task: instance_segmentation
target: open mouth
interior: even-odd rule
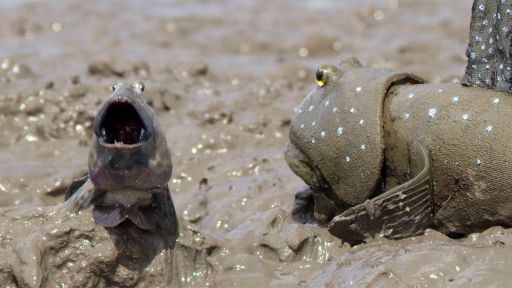
[[[104,115],[100,125],[100,137],[103,143],[107,144],[122,145],[132,145],[139,144],[145,141],[147,129],[141,117],[133,105],[126,101],[113,101],[108,107]]]

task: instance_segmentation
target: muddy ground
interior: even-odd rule
[[[294,223],[290,216],[294,193],[305,186],[287,167],[282,153],[287,140],[289,122],[294,108],[314,85],[314,71],[320,63],[335,63],[350,56],[356,56],[366,65],[416,73],[433,82],[458,82],[464,70],[471,0],[347,1],[176,1],[40,1],[0,2],[0,206],[33,207],[54,205],[63,201],[63,193],[71,180],[85,173],[92,121],[99,105],[109,94],[111,85],[119,81],[142,80],[146,85],[145,97],[151,103],[163,126],[173,154],[174,166],[171,193],[182,222],[224,241],[218,253],[210,253],[207,258],[210,276],[203,284],[222,287],[321,287],[360,286],[381,287],[414,286],[429,287],[506,286],[511,279],[506,269],[512,263],[512,231],[500,227],[456,241],[431,230],[424,236],[398,241],[380,239],[352,248],[331,236],[321,228]],[[149,276],[116,285],[147,287],[163,285]],[[14,222],[9,233],[22,239],[22,222]],[[211,188],[199,191],[199,183],[205,177]],[[54,277],[52,285],[72,280]],[[41,279],[23,285],[37,286]],[[159,277],[165,270],[151,271]]]

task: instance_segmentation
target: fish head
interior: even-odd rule
[[[101,105],[94,121],[93,128],[94,135],[89,157],[89,175],[96,189],[105,191],[125,189],[147,190],[161,188],[167,185],[172,173],[172,164],[170,151],[167,144],[165,136],[153,111],[143,98],[144,84],[139,82],[115,84],[112,88],[112,93]]]
[[[390,88],[395,85],[423,83],[423,79],[407,73],[398,73],[382,68],[364,68],[356,58],[350,58],[337,65],[321,65],[316,72],[316,85],[297,108],[290,125],[289,143],[285,151],[285,158],[292,171],[300,177],[315,191],[319,191],[341,210],[361,204],[373,196],[383,192],[383,172],[385,168],[384,155],[384,138],[385,134],[383,118],[386,95]]]
[[[355,58],[349,58],[336,65],[320,65],[315,74],[316,85],[307,95],[296,109],[290,125],[289,143],[285,151],[285,160],[292,171],[301,178],[317,195],[321,195],[336,206],[335,210],[342,211],[365,201],[372,194],[379,179],[382,160],[382,148],[380,135],[381,95],[379,88],[381,75],[385,79],[388,72],[361,67],[361,63]]]
[[[340,160],[335,157],[333,153],[327,153],[319,148],[332,145],[337,140],[332,136],[344,133],[343,123],[335,123],[337,114],[341,109],[338,92],[342,83],[341,79],[343,75],[342,70],[333,65],[320,65],[315,74],[316,85],[296,108],[290,126],[289,142],[285,150],[285,159],[290,169],[315,191],[321,191],[331,200],[341,206],[346,206],[342,199],[334,194],[331,179],[324,173],[331,167],[335,166],[335,162]],[[338,173],[346,173],[347,171],[339,170]],[[333,123],[325,123],[329,120]]]

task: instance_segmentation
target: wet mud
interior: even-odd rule
[[[0,207],[0,271],[1,287],[109,287],[159,287],[181,284],[196,287],[325,287],[354,286],[387,287],[425,285],[432,287],[479,285],[506,286],[510,279],[505,270],[510,258],[510,230],[494,228],[456,241],[432,230],[423,236],[397,241],[379,239],[354,247],[342,243],[324,228],[297,223],[290,217],[295,193],[305,188],[305,184],[288,169],[283,154],[293,110],[314,85],[314,71],[320,63],[334,63],[355,55],[366,65],[416,73],[433,82],[458,82],[463,74],[472,1],[345,1],[341,4],[327,1],[252,1],[222,1],[136,1],[91,3],[82,1],[51,2],[27,1],[18,2],[0,1]],[[150,255],[139,255],[133,247],[118,247],[118,243],[138,243],[129,233],[118,234],[93,225],[88,210],[71,217],[52,206],[63,202],[64,194],[71,181],[85,174],[92,122],[99,105],[109,95],[112,83],[141,79],[146,85],[145,96],[156,112],[167,138],[173,157],[174,170],[170,188],[179,218],[181,235],[174,250],[168,251],[156,235],[150,236],[145,245]]]

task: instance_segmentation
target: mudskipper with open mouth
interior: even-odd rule
[[[132,222],[141,229],[150,230],[159,229],[176,239],[178,231],[178,225],[174,207],[168,187],[172,171],[171,155],[163,132],[154,113],[142,97],[144,86],[140,81],[128,84],[117,84],[112,87],[113,93],[103,102],[93,124],[94,135],[89,156],[89,175],[73,183],[67,193],[65,206],[73,210],[81,210],[93,204],[93,219],[96,224],[105,227],[114,227],[128,220]]]

